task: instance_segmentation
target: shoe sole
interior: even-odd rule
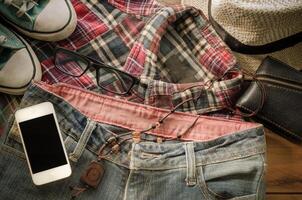
[[[39,40],[52,42],[59,41],[65,39],[71,35],[74,31],[76,29],[77,21],[77,16],[74,9],[72,9],[73,7],[69,0],[65,2],[67,2],[70,9],[71,15],[71,17],[68,24],[62,29],[60,31],[48,33],[44,32],[33,32],[25,30],[19,27],[15,24],[5,18],[3,19],[19,31],[25,35],[32,38]]]
[[[31,82],[32,81],[40,81],[42,77],[42,72],[40,63],[36,55],[33,50],[30,46],[23,38],[16,34],[19,39],[25,44],[26,48],[29,52],[31,59],[33,63],[33,74],[30,81],[25,85],[17,88],[1,87],[0,85],[0,92],[13,95],[20,95],[24,94]]]

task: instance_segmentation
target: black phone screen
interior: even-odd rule
[[[49,114],[44,116],[33,119],[26,121],[20,122],[19,124],[27,153],[33,174],[56,167],[67,164],[67,161],[65,156],[64,151],[57,128],[53,114]]]

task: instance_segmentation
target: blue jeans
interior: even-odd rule
[[[64,143],[71,162],[73,172],[69,178],[39,187],[35,186],[32,182],[18,134],[14,125],[1,137],[0,156],[0,199],[11,200],[21,200],[70,199],[71,195],[70,187],[79,185],[80,176],[90,162],[96,158],[99,149],[110,137],[118,137],[121,141],[118,153],[108,153],[101,161],[105,169],[104,175],[97,189],[90,189],[79,195],[76,199],[133,200],[171,200],[230,199],[234,198],[247,200],[260,199],[265,199],[265,186],[264,182],[265,162],[265,139],[262,126],[256,125],[231,133],[221,133],[213,138],[209,135],[210,140],[168,140],[155,134],[141,134],[141,142],[134,142],[128,134],[130,127],[126,129],[126,124],[131,123],[131,118],[135,113],[139,115],[156,112],[166,112],[139,104],[131,103],[130,107],[134,105],[138,109],[129,112],[128,108],[121,101],[98,95],[97,100],[91,96],[91,92],[79,91],[74,88],[68,88],[70,92],[63,97],[59,94],[63,89],[58,86],[53,86],[51,91],[34,84],[28,90],[21,103],[21,108],[50,100],[54,105],[59,123],[64,139]],[[116,116],[104,123],[103,119],[97,120],[88,112],[84,114],[80,107],[86,109],[92,101],[99,101],[99,105],[104,103],[102,109],[106,107],[105,102],[110,100],[112,106],[118,101],[121,112],[125,109],[126,116]],[[78,107],[72,101],[79,96],[83,97],[82,106]],[[217,119],[217,124],[222,123],[226,127],[230,124],[237,122]],[[119,120],[124,120],[121,126],[115,124]],[[238,122],[239,126],[245,127],[245,122]],[[98,114],[107,115],[96,108]],[[110,152],[110,148],[106,147],[104,152]],[[191,117],[185,114],[178,114],[184,117]],[[170,127],[166,126],[167,130],[173,131]],[[216,120],[214,117],[206,120]],[[201,132],[197,134],[207,134]],[[167,135],[172,134],[168,131]]]

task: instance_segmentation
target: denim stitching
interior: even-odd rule
[[[201,191],[202,195],[206,198],[204,199],[210,199],[210,196],[208,192],[204,177],[203,166],[199,166],[200,172],[200,174],[198,170],[197,176],[198,178],[197,177],[197,182]]]
[[[73,106],[66,100],[62,97],[51,91],[49,91],[49,87],[57,87],[64,88],[68,90],[69,89],[81,91],[94,97],[102,98],[106,100],[111,100],[112,97],[101,95],[92,91],[86,90],[81,88],[77,88],[76,86],[69,85],[64,83],[60,83],[54,84],[50,86],[44,86],[43,83],[36,83],[37,87],[38,87],[45,93],[49,93],[55,96],[61,100],[69,105],[83,115],[85,116],[87,116]],[[124,104],[133,105],[137,106],[137,103],[126,101],[119,99],[115,99],[116,102],[120,102]],[[142,104],[142,107],[147,108],[152,108],[155,112],[158,111],[162,111],[163,109]],[[218,121],[224,122],[229,120],[223,118],[215,117],[214,119]],[[182,113],[178,113],[185,117],[187,116],[191,116],[193,114],[186,113],[180,112]],[[240,121],[236,121],[237,124],[244,124],[247,122]],[[203,116],[203,118],[209,119],[213,119],[213,117],[207,116]],[[253,128],[249,128],[249,129],[253,129],[258,127],[254,127]]]
[[[196,185],[196,167],[195,158],[194,145],[191,141],[191,143],[187,143],[183,146],[185,146],[186,162],[187,164],[187,170],[186,168],[187,173],[186,182],[187,186],[192,186]]]
[[[263,162],[261,174],[258,181],[257,186],[256,195],[257,193],[257,200],[259,196],[258,197],[259,193],[260,187],[261,186],[260,182],[262,181],[265,174],[266,161],[265,160],[262,154],[261,157],[261,158]]]
[[[69,159],[73,161],[73,162],[77,162],[80,157],[82,154],[92,133],[96,126],[96,122],[93,121],[89,119],[88,118],[86,126],[80,137],[80,138],[74,150],[70,155],[69,153]]]
[[[127,179],[126,185],[125,187],[123,200],[127,200],[128,189],[131,177],[133,173],[133,169],[135,165],[134,164],[133,154],[134,150],[136,144],[134,143],[132,143],[132,147],[130,151],[131,153],[130,158],[130,162],[129,167],[130,171]]]
[[[130,179],[132,175],[133,171],[131,168],[127,179],[127,180],[124,192],[124,195],[123,200],[127,200],[128,190]]]

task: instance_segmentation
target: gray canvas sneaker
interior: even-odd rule
[[[70,1],[68,0],[0,0],[0,14],[6,21],[17,29],[24,34],[32,38],[40,40],[51,41],[56,41],[61,40],[66,38],[76,29],[77,19],[75,11]]]
[[[0,24],[0,92],[17,95],[22,94],[26,91],[28,85],[30,84],[31,80],[41,80],[42,73],[39,61],[32,49],[26,41],[21,37]]]

